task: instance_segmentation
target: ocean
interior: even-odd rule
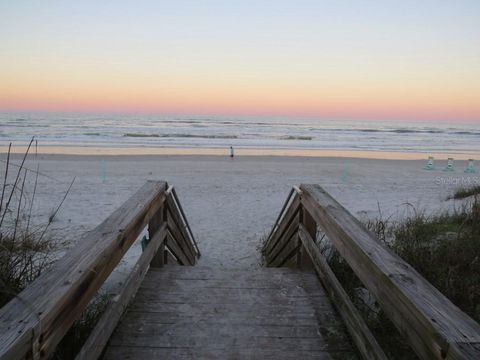
[[[279,149],[371,151],[460,154],[480,154],[480,124],[447,123],[325,120],[266,117],[257,118],[248,117],[172,116],[137,115],[111,115],[32,113],[25,114],[13,113],[0,113],[0,145],[5,146],[10,142],[16,145],[27,143],[33,135],[44,146],[113,148],[220,148]]]

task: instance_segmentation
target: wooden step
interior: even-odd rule
[[[323,359],[357,359],[342,323],[335,312],[317,278],[314,274],[286,268],[232,269],[221,268],[168,266],[160,269],[150,269],[138,292],[111,338],[105,354],[104,359]]]

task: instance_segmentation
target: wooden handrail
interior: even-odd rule
[[[166,218],[168,234],[165,245],[170,253],[174,256],[180,265],[194,265],[197,257],[198,257],[194,240],[189,234],[185,225],[186,220],[179,210],[178,201],[175,197],[174,189],[172,187],[171,191],[167,192],[166,203]]]
[[[192,231],[180,201],[176,192],[175,188],[173,188],[172,191],[173,196],[176,204],[180,212],[183,221],[188,231],[189,237],[195,248],[196,253],[199,258],[201,255],[198,245],[195,239]]]
[[[289,202],[294,192],[294,188],[292,188],[289,193],[286,200],[285,201],[279,214],[278,215],[276,220],[272,228],[272,229],[267,238],[267,240],[271,238],[274,232],[278,226],[286,209],[289,204]]]
[[[114,295],[107,308],[100,318],[83,346],[75,358],[75,360],[88,360],[97,359],[102,353],[109,339],[130,301],[137,291],[145,276],[150,264],[158,250],[165,240],[167,223],[164,223],[151,239],[147,247],[140,257],[125,281],[118,294]]]
[[[193,239],[183,235],[174,236],[169,232],[168,215],[172,221],[186,221],[183,212],[179,213],[177,208],[171,209],[173,194],[166,194],[167,182],[149,181],[102,223],[92,231],[88,233],[48,271],[44,273],[0,310],[0,359],[21,359],[25,358],[48,359],[53,353],[57,345],[94,296],[126,252],[148,225],[150,241],[121,288],[109,303],[105,312],[78,357],[80,359],[93,359],[99,356],[105,344],[129,301],[134,295],[149,266],[161,266],[169,246],[175,247],[177,251],[195,254]],[[195,256],[188,261],[191,266],[195,263]],[[178,263],[183,264],[177,257]]]
[[[425,359],[480,359],[480,325],[459,309],[400,257],[381,245],[363,225],[318,185],[301,185],[301,208],[314,222],[315,227],[319,226],[365,286],[375,297],[386,314],[409,343],[420,358]],[[337,280],[315,244],[315,236],[307,231],[299,219],[298,236],[288,239],[276,238],[277,230],[267,241],[264,249],[271,248],[273,243],[298,242],[296,246],[299,252],[305,249],[329,294],[334,298],[352,336],[363,357],[367,359],[384,357],[383,352],[371,352],[372,346],[376,348],[370,332],[358,318],[356,310],[351,308],[349,300],[345,298]],[[275,265],[280,263],[277,257],[282,256],[281,252],[266,252],[267,265]],[[281,222],[276,227],[281,228],[286,226]]]

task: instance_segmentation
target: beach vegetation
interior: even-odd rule
[[[451,211],[428,216],[424,211],[417,211],[400,221],[380,218],[367,221],[366,225],[384,245],[400,256],[457,306],[475,320],[480,322],[480,200],[475,196],[472,201]],[[343,258],[327,240],[321,242],[321,248],[335,274],[366,321],[373,334],[388,356],[394,359],[415,359],[416,357],[378,304],[375,298],[368,292]]]
[[[25,163],[34,142],[32,138],[19,166],[11,162],[11,143],[8,150],[0,196],[0,308],[14,298],[43,273],[51,267],[65,249],[67,244],[58,240],[57,236],[50,230],[50,225],[56,218],[73,185],[75,178],[71,182],[60,203],[48,213],[46,224],[34,224],[33,217],[33,205],[37,191],[39,171],[38,164],[36,171],[25,167]],[[98,294],[89,304],[64,337],[58,347],[54,359],[73,359],[78,352],[108,304],[110,297],[106,294]],[[29,173],[33,173],[33,184],[31,189],[27,189],[28,185],[27,178]]]
[[[266,266],[266,252],[265,254],[266,249],[266,245],[268,240],[269,234],[267,233],[263,233],[260,237],[259,241],[256,248],[257,252],[261,254],[260,258],[259,259],[259,266]]]
[[[74,359],[84,345],[95,326],[107,307],[111,299],[111,295],[106,293],[101,293],[92,299],[82,313],[79,319],[77,319],[63,338],[57,347],[53,358],[58,359]]]
[[[456,190],[455,191],[453,195],[454,196],[449,197],[449,199],[465,199],[473,196],[480,195],[480,185],[474,185],[476,186],[461,187]]]

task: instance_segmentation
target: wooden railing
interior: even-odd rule
[[[46,359],[50,358],[59,342],[95,295],[126,252],[144,230],[148,228],[149,241],[147,245],[118,292],[114,295],[76,359],[94,359],[99,356],[129,302],[135,294],[149,267],[159,267],[170,261],[183,265],[194,265],[200,253],[173,187],[168,187],[166,182],[149,181],[102,223],[84,237],[46,272],[0,310],[0,359]]]
[[[317,227],[322,231],[364,285],[376,299],[385,313],[421,359],[480,359],[480,325],[466,315],[407,263],[380,243],[361,223],[318,185],[303,185],[292,190],[262,250],[268,266],[288,266],[313,267],[343,319],[352,338],[363,358],[368,359],[383,359],[387,358],[328,264],[317,243]]]

